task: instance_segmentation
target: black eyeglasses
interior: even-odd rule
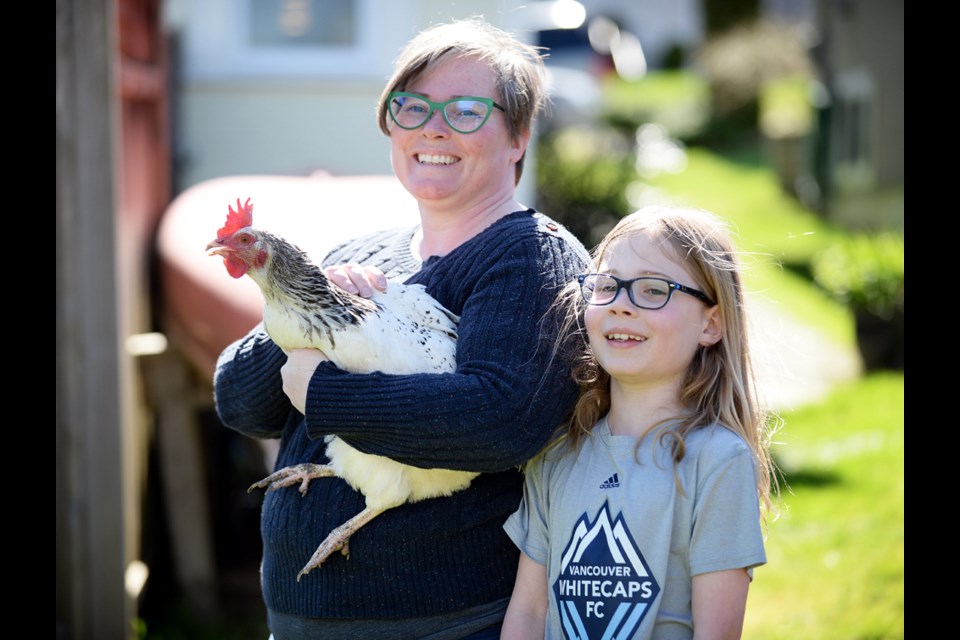
[[[415,94],[395,91],[388,94],[388,110],[392,119],[400,128],[411,130],[424,126],[436,110],[440,110],[444,119],[451,128],[462,134],[472,133],[480,129],[488,119],[494,108],[505,112],[505,108],[489,98],[471,96],[456,98],[442,102],[435,102]]]
[[[695,297],[711,307],[717,304],[701,291],[665,279],[653,277],[643,277],[625,280],[606,274],[585,274],[578,277],[581,293],[585,302],[592,305],[607,305],[615,300],[621,289],[626,289],[630,300],[637,307],[650,310],[662,309],[669,302],[674,291],[679,291]]]

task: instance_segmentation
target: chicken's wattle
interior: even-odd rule
[[[231,253],[231,254],[224,255],[224,263],[227,271],[230,276],[236,279],[243,277],[247,273],[248,267],[237,255]]]

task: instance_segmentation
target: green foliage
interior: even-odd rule
[[[672,71],[682,69],[685,65],[687,53],[686,49],[681,43],[675,43],[668,47],[661,60],[659,66],[664,69]]]
[[[764,20],[746,22],[707,39],[698,53],[697,62],[709,85],[713,114],[711,130],[715,136],[730,131],[756,130],[760,96],[764,87],[770,83],[785,78],[814,78],[814,67],[801,33],[792,26]]]
[[[788,308],[803,309],[804,321],[844,345],[853,345],[853,321],[846,305],[810,284],[811,260],[846,234],[803,206],[781,189],[772,170],[757,159],[724,157],[703,148],[687,148],[687,166],[681,174],[664,173],[641,182],[636,171],[633,144],[615,129],[599,126],[560,130],[541,138],[537,153],[538,207],[564,224],[589,247],[593,247],[620,217],[654,199],[708,209],[726,218],[739,236],[739,247],[751,258],[746,280],[752,289]],[[627,192],[639,194],[636,200],[628,201]]]
[[[774,454],[789,486],[782,491],[782,516],[770,524],[766,543],[768,564],[757,569],[750,589],[743,638],[762,639],[842,638],[846,639],[899,640],[904,637],[904,385],[903,373],[883,372],[840,386],[823,401],[782,415],[784,423]]]
[[[602,237],[630,209],[625,194],[627,184],[636,177],[630,141],[611,128],[598,125],[590,127],[570,127],[541,138],[537,152],[538,207],[566,226],[589,248],[595,245]]]
[[[721,33],[742,23],[755,20],[760,10],[760,0],[705,0],[702,4],[705,30],[709,34]]]
[[[904,240],[901,234],[890,232],[874,234],[854,234],[828,248],[816,257],[813,264],[813,273],[816,283],[836,298],[850,305],[855,309],[863,309],[879,317],[890,318],[896,309],[903,307],[904,283]]]
[[[605,121],[631,135],[641,124],[656,123],[665,127],[671,136],[683,140],[695,135],[704,127],[710,116],[710,99],[708,87],[702,77],[690,71],[670,70],[649,73],[637,80],[625,80],[616,75],[607,76],[602,86],[604,108],[602,116]]]
[[[814,127],[814,88],[810,79],[804,75],[797,75],[771,80],[761,88],[759,99],[759,127],[766,137],[770,139],[795,138],[809,135]]]

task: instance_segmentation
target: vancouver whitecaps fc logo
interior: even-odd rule
[[[660,588],[626,526],[621,513],[614,519],[610,518],[609,505],[605,502],[592,523],[584,513],[577,521],[567,547],[562,555],[560,573],[553,586],[565,635],[568,640],[626,639],[631,637],[646,615],[650,605],[658,596]]]

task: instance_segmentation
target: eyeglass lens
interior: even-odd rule
[[[475,131],[483,125],[488,117],[491,107],[481,101],[469,99],[458,99],[441,104],[445,120],[452,128],[462,133],[470,133]],[[393,118],[398,125],[404,128],[413,129],[422,126],[430,116],[433,110],[431,104],[421,99],[410,96],[394,96],[390,102],[390,110]]]
[[[656,309],[664,306],[671,296],[672,288],[668,281],[657,278],[639,278],[627,283],[619,281],[612,276],[600,275],[589,275],[584,278],[582,286],[583,295],[588,303],[598,305],[608,304],[613,301],[621,288],[627,288],[632,302],[638,306],[650,309]]]

